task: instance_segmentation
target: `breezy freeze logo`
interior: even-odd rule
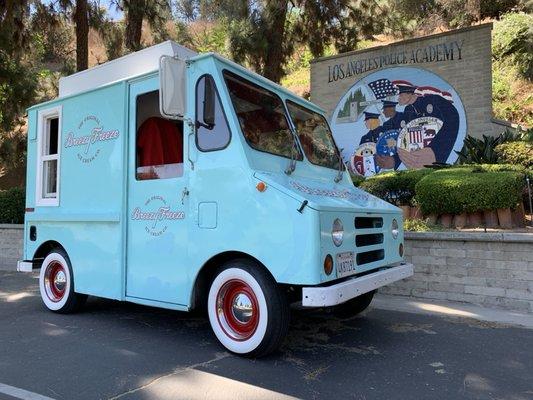
[[[134,221],[147,221],[149,222],[145,227],[146,232],[153,236],[159,236],[166,232],[168,225],[164,223],[168,221],[181,220],[185,218],[184,212],[177,210],[173,211],[162,196],[151,196],[143,205],[147,207],[154,202],[160,206],[153,211],[143,211],[140,207],[136,207],[131,214],[131,219]]]
[[[96,147],[97,143],[117,139],[119,136],[119,130],[113,130],[105,131],[99,120],[96,116],[90,115],[84,118],[79,124],[77,129],[78,131],[87,132],[90,128],[90,133],[76,137],[73,132],[69,132],[65,141],[65,148],[76,147],[81,147],[81,151],[77,155],[78,159],[83,163],[91,163],[100,153],[100,148]]]

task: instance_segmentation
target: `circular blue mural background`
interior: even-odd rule
[[[352,172],[367,176],[386,170],[402,170],[419,164],[404,162],[406,158],[401,159],[398,153],[407,154],[401,150],[408,151],[410,155],[422,154],[419,150],[426,149],[426,155],[430,148],[435,162],[453,164],[458,157],[455,152],[462,148],[467,126],[465,110],[461,100],[454,88],[439,76],[425,69],[408,67],[392,67],[369,74],[352,85],[339,101],[331,117],[331,124],[336,143],[342,150],[343,157]],[[380,156],[390,156],[388,165],[381,164]],[[389,106],[387,116],[384,108],[385,103]],[[391,110],[396,113],[392,117]]]

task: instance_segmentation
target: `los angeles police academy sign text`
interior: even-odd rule
[[[462,60],[462,49],[464,40],[437,44],[411,50],[401,51],[364,59],[351,59],[346,62],[328,66],[328,83],[334,82],[370,71],[389,66],[407,64],[418,64],[432,62],[437,62],[458,60]]]

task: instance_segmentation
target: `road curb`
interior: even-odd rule
[[[378,309],[423,314],[436,315],[463,318],[470,318],[483,321],[519,326],[533,330],[533,314],[526,314],[497,309],[486,308],[474,305],[456,302],[415,299],[408,297],[377,294],[372,303],[372,307]]]

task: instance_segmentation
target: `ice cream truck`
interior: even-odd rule
[[[206,310],[212,330],[222,345],[233,353],[256,357],[268,354],[280,346],[288,330],[291,303],[299,303],[301,307],[328,307],[353,315],[368,307],[377,288],[413,275],[413,266],[403,262],[402,214],[399,209],[353,186],[322,109],[264,78],[216,54],[197,54],[175,43],[168,41],[61,79],[58,98],[28,109],[27,185],[23,260],[18,262],[18,271],[39,270],[40,293],[45,307],[58,314],[78,311],[89,295],[182,311]]]

